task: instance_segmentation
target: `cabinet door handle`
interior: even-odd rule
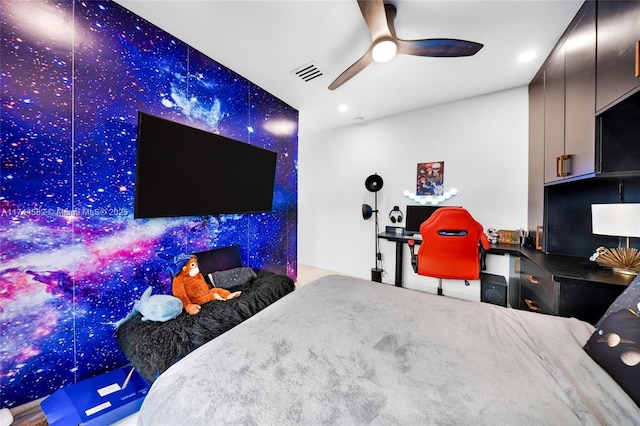
[[[640,77],[640,41],[636,41],[635,50],[635,78]]]
[[[526,277],[530,283],[535,284],[539,284],[539,282],[533,275],[528,274]]]
[[[556,177],[564,177],[570,175],[570,155],[561,155],[556,158]]]
[[[529,309],[533,311],[538,311],[539,309],[539,308],[532,299],[524,299],[525,302]]]
[[[521,274],[522,270],[521,269],[521,258],[519,257],[514,257],[514,272],[517,274]]]

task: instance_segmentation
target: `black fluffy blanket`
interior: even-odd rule
[[[242,294],[238,297],[228,301],[214,301],[204,304],[197,315],[189,315],[184,311],[175,319],[164,322],[141,321],[142,316],[138,314],[122,324],[116,332],[117,344],[141,375],[150,383],[173,364],[195,349],[237,325],[295,289],[294,281],[289,277],[262,270],[256,270],[257,278],[246,284],[228,288],[231,292],[241,290]]]

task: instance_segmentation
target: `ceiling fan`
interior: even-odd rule
[[[329,87],[330,91],[336,89],[361,71],[373,62],[385,62],[391,60],[397,53],[417,56],[434,57],[454,57],[471,56],[475,54],[482,48],[484,44],[463,40],[443,38],[439,39],[404,40],[397,38],[394,23],[397,12],[395,5],[383,0],[358,0],[358,4],[371,35],[373,41],[366,53],[332,82]]]

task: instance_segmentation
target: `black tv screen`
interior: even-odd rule
[[[277,156],[275,152],[145,113],[138,112],[138,123],[135,196],[134,207],[134,218],[144,218],[263,212],[272,211],[272,206]]]

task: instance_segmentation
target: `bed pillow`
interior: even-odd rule
[[[585,351],[620,385],[635,402],[640,407],[640,317],[633,311],[626,308],[609,315],[595,331],[584,347]]]
[[[249,267],[241,267],[223,271],[217,271],[209,274],[209,279],[214,287],[227,288],[247,284],[258,276],[253,269]]]
[[[609,307],[605,313],[596,324],[596,327],[600,325],[608,316],[615,312],[625,309],[629,309],[636,311],[638,303],[640,303],[640,276],[639,274],[615,300]]]

